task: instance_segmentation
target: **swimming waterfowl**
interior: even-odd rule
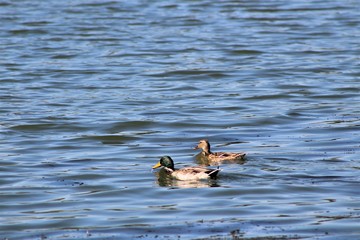
[[[217,163],[224,161],[230,161],[241,160],[245,158],[246,153],[242,152],[238,153],[224,152],[212,152],[210,149],[210,144],[208,140],[202,139],[204,140],[200,140],[198,144],[194,149],[200,149],[203,151],[200,153],[210,161],[208,162]]]
[[[220,170],[219,168],[215,169],[211,169],[200,167],[187,167],[179,169],[175,169],[174,167],[174,163],[171,157],[167,156],[163,156],[158,163],[153,166],[152,169],[155,169],[160,167],[164,167],[165,170],[174,178],[178,180],[192,180],[211,179],[215,179]]]

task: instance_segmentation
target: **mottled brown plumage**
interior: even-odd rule
[[[202,150],[201,154],[205,157],[207,158],[210,163],[220,163],[223,161],[230,161],[241,160],[245,158],[246,153],[242,152],[237,153],[227,152],[212,152],[210,148],[210,142],[209,144],[208,140],[202,139],[204,140],[200,140],[198,144],[195,148],[196,149],[200,149]]]

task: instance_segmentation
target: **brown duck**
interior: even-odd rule
[[[202,139],[204,140],[200,140],[198,144],[194,149],[200,149],[202,150],[201,155],[202,155],[207,158],[210,163],[219,163],[223,161],[232,161],[241,160],[245,158],[246,153],[242,152],[238,153],[224,152],[212,152],[210,149],[210,143],[207,141],[209,140]]]

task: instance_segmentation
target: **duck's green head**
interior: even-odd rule
[[[174,170],[174,165],[173,161],[170,156],[165,156],[161,157],[160,161],[151,168],[154,169],[158,168],[162,166]]]

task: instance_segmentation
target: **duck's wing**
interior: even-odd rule
[[[214,157],[216,158],[227,160],[225,159],[229,160],[234,159],[232,160],[240,159],[244,158],[246,154],[246,153],[243,152],[239,153],[223,152],[216,152],[215,154],[214,152]]]

